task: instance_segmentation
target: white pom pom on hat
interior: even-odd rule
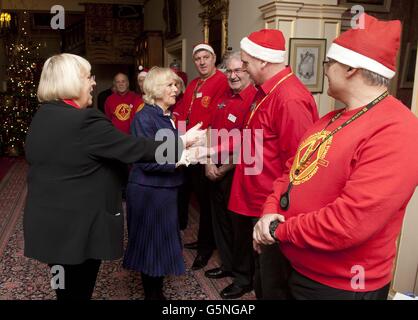
[[[138,70],[140,71],[138,75],[138,77],[145,77],[148,73],[149,70],[141,65],[139,67],[138,65]]]

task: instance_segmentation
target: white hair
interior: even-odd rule
[[[62,53],[48,58],[44,64],[42,71],[38,88],[37,95],[39,102],[78,98],[81,92],[83,84],[82,78],[90,73],[91,69],[90,63],[85,59],[77,55],[66,53]]]
[[[143,85],[144,93],[143,98],[146,103],[151,105],[155,104],[156,99],[162,98],[164,86],[168,85],[172,80],[177,84],[180,78],[174,72],[174,71],[169,68],[153,67],[148,73],[145,78]]]

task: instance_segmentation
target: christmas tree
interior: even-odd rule
[[[39,52],[40,44],[36,44],[31,41],[26,28],[28,21],[27,12],[24,12],[17,36],[14,42],[6,42],[6,53],[8,58],[7,77],[7,89],[6,94],[2,95],[0,102],[0,120],[2,124],[1,133],[2,148],[6,155],[13,156],[23,155],[25,138],[32,118],[38,107],[36,96],[38,68]]]

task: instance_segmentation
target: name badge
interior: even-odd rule
[[[198,92],[197,94],[196,92],[196,98],[202,98],[203,95],[202,92]]]
[[[228,120],[234,123],[236,122],[237,117],[231,114],[228,115]]]

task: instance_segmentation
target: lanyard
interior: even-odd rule
[[[252,110],[249,118],[246,123],[245,128],[248,128],[251,121],[256,112],[261,105],[269,96],[274,90],[280,84],[287,79],[292,75],[293,75],[293,72],[291,72],[283,78],[277,82],[274,86],[267,94]]]
[[[300,171],[309,160],[316,152],[319,148],[319,147],[343,128],[351,123],[363,115],[375,106],[390,94],[386,91],[374,100],[364,107],[349,119],[345,122],[339,126],[326,136],[315,148],[311,153],[309,148],[302,158],[294,172],[295,176],[299,175]],[[288,187],[286,192],[281,195],[280,200],[280,208],[285,211],[289,209],[290,203],[290,192],[292,188],[294,179],[292,179],[289,183]],[[321,132],[322,134],[326,128],[340,118],[344,110],[342,110],[332,118]]]
[[[187,117],[186,120],[186,125],[188,125],[189,124],[192,107],[196,97],[197,93],[203,85],[205,83],[206,79],[202,81],[203,80],[199,79],[196,84],[191,101],[188,111]]]

